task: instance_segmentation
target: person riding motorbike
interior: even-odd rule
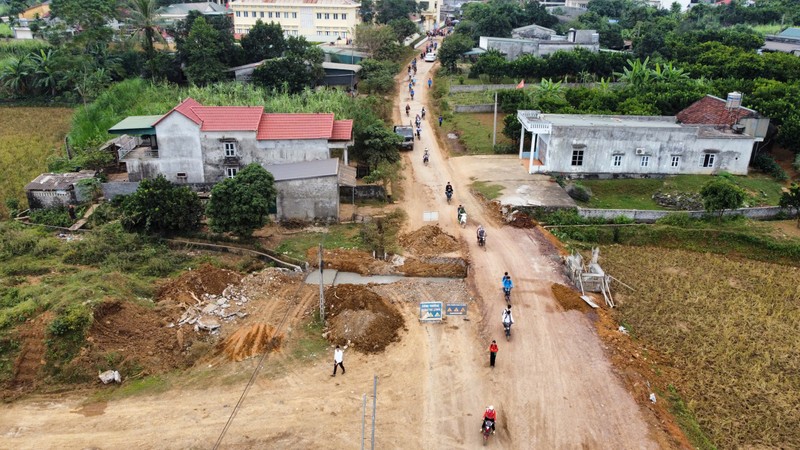
[[[462,212],[464,215],[465,213],[465,208],[461,205],[459,205],[457,209],[457,219],[460,220]]]
[[[485,244],[486,234],[487,236],[485,229],[481,226],[483,225],[479,225],[477,229],[477,238],[479,245],[481,245]]]
[[[480,431],[483,432],[483,427],[488,420],[491,424],[492,432],[493,435],[496,430],[495,426],[496,418],[496,412],[493,406],[491,405],[487,407],[487,408],[482,419]]]
[[[405,109],[407,116],[410,116],[410,110],[411,108],[409,104],[407,104],[405,108]]]
[[[429,152],[428,148],[425,148],[423,156],[423,163],[427,165],[429,161]]]
[[[423,106],[421,111],[421,115],[422,119],[424,119],[426,114],[426,111],[424,106]]]
[[[510,329],[514,322],[513,317],[511,310],[511,305],[508,305],[506,309],[502,312],[502,321],[504,329],[506,333],[507,339],[510,335]]]
[[[510,276],[506,275],[503,279],[502,283],[503,287],[503,291],[508,295],[506,296],[510,296],[511,289],[513,288],[513,283]]]
[[[449,181],[445,187],[445,192],[448,202],[448,204],[451,199],[453,194],[453,188]]]

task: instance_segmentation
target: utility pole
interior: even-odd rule
[[[364,450],[365,442],[365,429],[366,409],[367,395],[365,392],[363,395],[362,425],[361,444],[361,450]]]
[[[494,114],[493,135],[493,150],[496,145],[496,139],[497,117],[497,111],[498,95],[496,91],[495,93],[494,106]]]
[[[320,275],[319,290],[319,305],[320,319],[323,324],[325,323],[325,311],[324,292],[323,269],[323,246],[321,242],[319,245],[319,269]]]
[[[373,403],[372,420],[372,427],[371,446],[371,450],[375,450],[375,433],[376,411],[377,389],[377,383],[378,379],[377,375],[374,375]]]

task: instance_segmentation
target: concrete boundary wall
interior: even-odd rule
[[[515,89],[517,85],[515,84],[489,84],[467,85],[459,85],[451,85],[449,91],[450,93],[469,92],[473,92],[490,91],[510,89]],[[562,83],[561,87],[581,87],[579,86],[593,87],[600,84],[598,83]],[[608,83],[609,86],[621,85],[624,83],[617,82]],[[527,87],[536,86],[536,83],[527,84]]]
[[[707,214],[705,211],[642,210],[626,209],[600,209],[578,208],[578,214],[584,218],[601,218],[610,220],[617,217],[622,216],[632,219],[637,222],[646,223],[652,223],[672,213],[686,213],[693,218],[700,218]],[[774,219],[780,216],[793,217],[794,215],[790,210],[776,207],[763,207],[745,208],[725,211],[724,215],[728,216],[741,215],[756,220],[767,220]]]
[[[477,105],[453,105],[454,112],[459,113],[479,113],[494,112],[494,104],[479,104]],[[499,108],[497,112],[501,112]]]

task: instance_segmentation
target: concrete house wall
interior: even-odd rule
[[[226,167],[235,167],[242,168],[249,164],[254,162],[266,167],[272,164],[281,164],[326,159],[331,158],[327,139],[301,140],[256,140],[256,131],[227,131],[225,132],[202,132],[200,143],[202,150],[204,182],[218,182],[226,177]],[[231,158],[225,158],[224,141],[232,139],[236,141],[237,149],[237,157]]]
[[[549,139],[540,140],[539,155],[544,164],[542,171],[577,175],[616,174],[711,174],[725,171],[739,175],[746,175],[753,142],[752,137],[743,135],[727,135],[715,137],[703,137],[699,127],[650,128],[644,127],[582,127],[554,126]],[[583,165],[572,166],[573,150],[583,150]],[[707,152],[715,155],[714,167],[702,167],[702,160]],[[614,155],[621,155],[621,166],[613,166]],[[671,166],[673,156],[679,156],[678,168]],[[642,167],[642,156],[648,157],[648,166]],[[644,154],[636,155],[637,149],[641,149]]]
[[[158,138],[158,157],[138,159],[125,159],[130,181],[138,181],[155,178],[159,175],[163,175],[168,181],[177,182],[200,183],[205,181],[204,176],[200,146],[199,126],[179,113],[172,113],[159,122],[155,127]],[[179,172],[187,175],[187,180],[180,180],[176,177]]]
[[[276,182],[277,197],[276,201],[277,207],[277,216],[283,219],[308,221],[338,219],[339,203],[338,176],[333,176],[304,179],[289,180]]]

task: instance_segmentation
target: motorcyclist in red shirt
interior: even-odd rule
[[[483,427],[486,420],[491,422],[492,431],[493,435],[495,432],[496,412],[493,406],[489,405],[484,414],[481,425],[481,432],[483,431]]]

